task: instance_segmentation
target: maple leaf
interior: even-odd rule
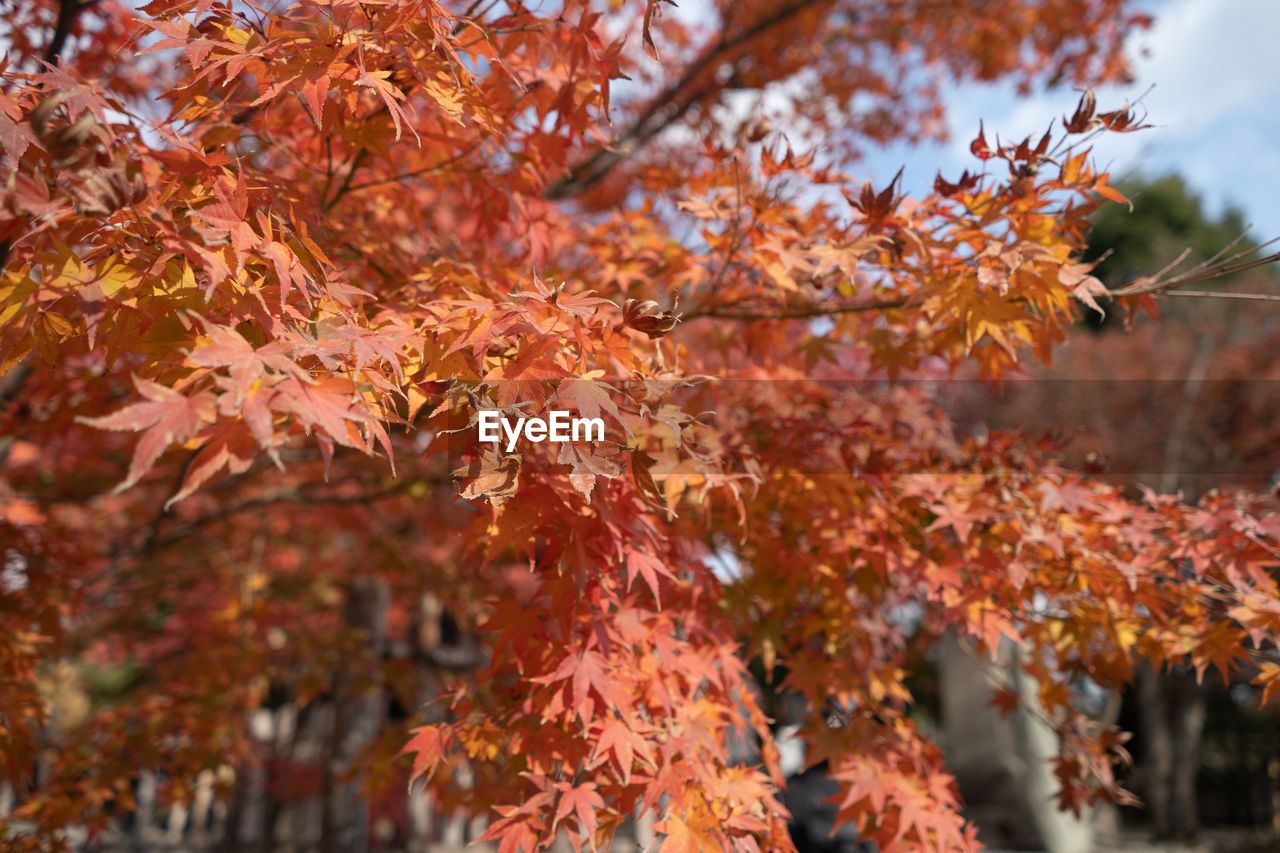
[[[415,754],[414,764],[411,774],[411,783],[421,778],[429,779],[444,761],[453,741],[453,733],[447,726],[429,725],[414,729],[411,738],[400,751],[401,755]]]
[[[936,518],[926,529],[931,531],[949,527],[953,530],[961,543],[966,542],[975,522],[975,517],[971,510],[961,510],[953,504],[947,503],[940,503],[929,506],[930,511],[934,513]]]
[[[1269,662],[1263,664],[1254,680],[1255,684],[1263,688],[1259,704],[1264,706],[1268,704],[1271,700],[1280,690],[1280,664]]]
[[[389,82],[392,72],[386,69],[370,71],[365,67],[363,54],[360,55],[358,67],[360,73],[355,80],[355,85],[370,88],[381,98],[394,124],[396,142],[401,138],[402,124],[407,125],[420,146],[421,140],[399,103],[406,96],[396,86]]]
[[[498,841],[500,853],[536,853],[541,844],[540,824],[535,817],[512,808],[499,808],[500,819],[492,823],[477,840],[482,842],[489,841]]]
[[[638,549],[628,548],[626,552],[627,578],[627,586],[628,592],[637,576],[642,577],[651,590],[656,601],[660,603],[660,594],[659,575],[674,581],[675,577],[662,561],[656,557]]]
[[[984,127],[980,121],[980,127],[978,135],[972,141],[970,145],[970,151],[977,157],[982,160],[986,160],[994,156],[986,140]]]
[[[223,229],[234,230],[246,225],[245,221],[249,210],[248,188],[243,174],[233,178],[228,175],[221,175],[213,186],[215,201],[199,208],[196,212],[199,217]]]
[[[1069,291],[1077,299],[1098,313],[1100,317],[1105,317],[1106,312],[1098,303],[1094,297],[1099,296],[1111,299],[1110,291],[1102,282],[1088,273],[1093,264],[1063,264],[1058,273],[1059,280]]]
[[[1007,718],[1009,714],[1018,709],[1021,705],[1021,699],[1016,692],[1003,688],[994,689],[990,704],[994,707],[998,709],[1002,718]]]
[[[533,284],[534,290],[515,294],[519,298],[536,300],[554,306],[568,314],[584,318],[592,316],[604,305],[616,307],[615,303],[608,299],[591,295],[596,291],[588,291],[577,294],[564,294],[565,282],[560,282],[551,288],[535,276]]]
[[[257,444],[252,436],[243,425],[232,423],[221,426],[207,438],[207,442],[187,467],[186,475],[179,488],[164,504],[166,510],[179,501],[192,494],[211,477],[225,467],[233,474],[241,474],[248,470],[256,454]]]
[[[1096,99],[1091,89],[1086,89],[1082,95],[1075,111],[1070,119],[1063,118],[1063,125],[1069,133],[1076,134],[1085,133],[1102,123],[1101,119],[1095,118]]]
[[[13,163],[20,161],[30,145],[35,145],[38,149],[42,147],[36,134],[30,131],[23,120],[22,112],[16,102],[5,93],[0,93],[0,150],[4,151]]]
[[[330,78],[328,74],[322,72],[302,85],[301,90],[303,99],[317,128],[323,131],[323,107],[330,83]]]
[[[648,742],[643,736],[622,719],[615,718],[605,720],[595,738],[594,750],[586,766],[590,769],[608,760],[611,755],[615,765],[622,775],[624,784],[630,785],[634,761],[638,758],[650,767],[654,767],[653,755]]]
[[[576,817],[581,837],[588,838],[595,834],[597,825],[596,811],[605,808],[605,803],[597,791],[597,785],[589,781],[576,786],[568,782],[557,783],[557,789],[562,793],[555,813],[555,821],[559,821],[571,814]]]
[[[165,386],[134,376],[132,381],[146,401],[133,404],[113,414],[100,417],[77,416],[77,421],[99,429],[122,431],[140,431],[144,433],[136,448],[125,480],[115,488],[118,493],[138,482],[171,443],[184,441],[195,435],[202,425],[213,420],[214,398],[207,391],[188,396]]]
[[[291,375],[297,379],[304,379],[306,374],[287,354],[291,348],[286,342],[278,341],[257,349],[234,329],[204,322],[208,342],[197,346],[187,358],[188,362],[195,365],[208,367],[226,367],[233,382],[230,388],[238,403],[250,391],[254,382],[259,380],[269,369]]]
[[[608,455],[604,455],[598,447],[584,445],[574,442],[566,442],[561,445],[557,463],[571,466],[570,481],[574,489],[586,499],[590,499],[597,477],[614,478],[621,474],[621,467]]]
[[[344,383],[335,379],[305,382],[294,376],[287,376],[280,379],[274,387],[278,395],[277,408],[290,412],[308,431],[318,427],[333,442],[372,453],[372,441],[377,440],[391,460],[392,448],[385,430],[370,414],[352,400],[349,394],[344,393]],[[368,435],[362,435],[356,425],[366,428]]]
[[[1059,484],[1047,482],[1040,485],[1041,498],[1040,507],[1042,512],[1060,509],[1068,514],[1075,515],[1085,508],[1091,508],[1094,504],[1094,494],[1092,489],[1076,480],[1069,480]]]
[[[617,404],[614,400],[612,389],[606,384],[596,380],[603,375],[603,371],[597,370],[577,377],[564,380],[557,385],[553,397],[569,406],[571,411],[577,411],[582,418],[594,418],[606,416],[626,428]]]
[[[654,826],[655,830],[664,836],[661,845],[658,849],[660,853],[721,853],[723,848],[718,837],[714,832],[694,827],[677,816],[669,816]]]
[[[588,723],[595,717],[594,704],[589,698],[593,693],[601,700],[605,708],[620,711],[628,709],[631,703],[623,688],[610,677],[603,658],[596,652],[587,649],[564,658],[559,665],[551,674],[537,678],[536,682],[552,684],[564,680],[570,680],[572,705],[571,709],[583,723]]]

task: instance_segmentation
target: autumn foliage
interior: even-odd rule
[[[991,651],[1006,637],[1019,643],[1062,747],[1055,768],[1064,809],[1125,796],[1114,775],[1125,735],[1093,722],[1072,703],[1074,684],[1122,685],[1141,659],[1237,670],[1275,692],[1279,520],[1249,495],[1212,494],[1194,505],[1149,492],[1141,501],[1057,466],[1015,437],[960,438],[915,378],[941,378],[968,363],[995,379],[1050,356],[1082,308],[1152,309],[1162,282],[1148,279],[1115,301],[1078,259],[1090,212],[1119,195],[1087,157],[1092,136],[1141,126],[1134,109],[1099,110],[1085,93],[1043,137],[1008,141],[987,126],[973,139],[974,167],[915,198],[897,181],[855,179],[862,146],[941,133],[938,85],[949,78],[1088,85],[1124,76],[1123,36],[1145,21],[1120,0],[780,0],[715,0],[691,15],[655,1],[595,3],[154,0],[146,5],[65,2],[21,5],[10,22],[0,80],[0,154],[6,183],[0,215],[4,584],[0,593],[0,759],[21,798],[11,820],[37,826],[34,848],[71,823],[97,829],[129,810],[137,767],[164,767],[179,798],[199,771],[249,760],[246,713],[281,691],[307,699],[381,685],[410,708],[424,698],[341,617],[344,598],[366,577],[390,587],[392,623],[412,596],[431,589],[486,644],[486,662],[427,704],[413,730],[389,730],[350,770],[374,791],[416,780],[444,805],[486,815],[502,851],[536,851],[563,831],[577,848],[596,849],[640,809],[654,813],[662,851],[789,850],[777,752],[749,663],[806,699],[808,756],[842,783],[839,815],[890,850],[967,850],[975,843],[940,753],[911,721],[907,662],[949,628]],[[475,440],[479,408],[529,415],[560,408],[606,420],[605,441],[492,448]],[[60,721],[41,684],[64,661],[134,673],[119,698]],[[760,743],[757,764],[731,763],[725,743],[747,731]]]

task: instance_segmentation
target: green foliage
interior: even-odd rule
[[[1181,175],[1171,174],[1154,179],[1132,174],[1115,184],[1133,203],[1132,211],[1121,205],[1106,205],[1095,214],[1093,227],[1088,236],[1085,260],[1094,260],[1110,249],[1111,254],[1096,267],[1095,274],[1113,288],[1140,275],[1148,275],[1170,263],[1186,248],[1192,250],[1187,260],[1193,263],[1209,258],[1244,232],[1246,225],[1242,210],[1231,205],[1218,217],[1210,217],[1205,211],[1201,197],[1191,189]]]

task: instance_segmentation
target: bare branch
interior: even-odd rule
[[[1172,288],[1202,283],[1280,262],[1280,251],[1257,258],[1247,259],[1253,253],[1280,240],[1278,236],[1259,245],[1229,254],[1243,239],[1248,229],[1212,257],[1181,273],[1166,278],[1170,271],[1182,263],[1191,251],[1186,250],[1174,261],[1153,276],[1142,277],[1110,293],[1111,298],[1148,294],[1160,294],[1170,292]],[[1226,293],[1204,293],[1200,295],[1232,298]],[[1184,290],[1177,295],[1189,295]]]
[[[1280,295],[1202,291],[1164,291],[1159,295],[1177,297],[1198,297],[1222,299],[1232,299],[1254,301],[1269,301],[1280,302]]]

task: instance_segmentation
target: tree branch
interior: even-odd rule
[[[1248,256],[1269,245],[1275,244],[1280,238],[1274,238],[1261,244],[1228,254],[1244,239],[1248,229],[1212,257],[1179,274],[1164,278],[1168,273],[1183,262],[1191,250],[1186,250],[1172,262],[1154,276],[1142,277],[1110,293],[1111,298],[1145,294],[1157,294],[1168,292],[1174,287],[1197,284],[1280,262],[1280,251],[1254,259]],[[1178,295],[1187,295],[1187,291],[1177,291]],[[1216,293],[1204,295],[1224,296]]]
[[[81,11],[95,4],[98,0],[60,0],[54,31],[43,55],[44,61],[51,65],[59,64],[61,52],[64,48],[74,26],[75,21]]]
[[[1259,301],[1273,301],[1280,302],[1280,295],[1205,291],[1190,291],[1168,290],[1159,295],[1175,297],[1197,297]]]
[[[1110,299],[1147,294],[1157,296],[1219,298],[1258,301],[1280,301],[1280,295],[1200,291],[1173,290],[1176,286],[1198,284],[1280,262],[1280,252],[1256,258],[1247,258],[1259,249],[1280,241],[1278,237],[1258,246],[1229,254],[1246,235],[1242,234],[1211,258],[1181,273],[1167,277],[1190,253],[1190,248],[1155,275],[1142,277],[1105,295]],[[683,315],[684,322],[701,318],[713,318],[743,321],[800,320],[825,316],[895,309],[915,306],[923,301],[920,293],[890,299],[878,298],[851,303],[828,305],[821,304],[773,311],[733,311],[715,307],[697,308]],[[1024,301],[1015,299],[1014,304]]]
[[[341,200],[351,188],[352,180],[355,173],[368,155],[368,148],[361,147],[353,157],[350,167],[333,197],[326,201],[322,201],[322,210],[327,213]]]
[[[403,483],[395,486],[374,491],[348,495],[319,493],[294,487],[274,491],[230,505],[187,522],[177,525],[162,533],[153,527],[140,543],[117,552],[118,557],[134,557],[157,550],[196,533],[204,526],[250,510],[281,503],[324,504],[344,504],[371,503],[404,493]]]
[[[733,311],[714,308],[698,309],[683,315],[682,321],[687,322],[694,319],[711,318],[744,321],[779,320],[811,319],[824,316],[885,310],[909,307],[917,304],[921,301],[918,294],[890,299],[873,299],[852,303],[832,305],[819,305],[771,312]]]
[[[619,163],[664,129],[679,119],[709,93],[712,87],[706,83],[688,91],[709,68],[728,59],[731,53],[762,34],[793,19],[808,9],[828,0],[800,0],[783,7],[733,37],[723,36],[687,68],[679,79],[654,98],[650,105],[612,145],[600,148],[572,169],[569,174],[549,187],[545,196],[552,199],[562,199],[581,193],[602,179]]]

